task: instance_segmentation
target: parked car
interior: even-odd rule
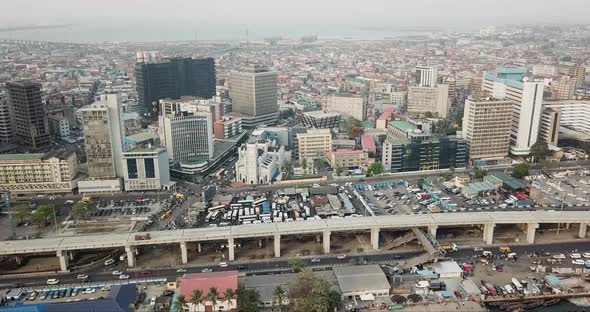
[[[48,285],[55,285],[59,284],[60,280],[59,282],[59,279],[51,278],[52,279],[48,279],[47,282]]]
[[[96,289],[92,288],[88,288],[86,289],[81,293],[86,294],[91,294],[96,292]]]
[[[187,272],[187,270],[183,268],[180,268],[175,271],[178,273],[183,273]]]
[[[338,260],[342,260],[346,259],[347,256],[344,254],[340,255],[338,255],[337,258]]]
[[[119,277],[120,280],[125,280],[129,279],[130,276],[127,274],[121,274]]]
[[[226,262],[220,262],[219,265],[221,267],[228,267],[228,263]]]
[[[203,273],[208,273],[213,271],[213,270],[209,268],[205,268],[200,271]]]
[[[121,275],[124,273],[122,271],[116,270],[112,272],[112,275]]]
[[[78,274],[77,277],[77,279],[85,280],[89,278],[90,277],[86,274]]]

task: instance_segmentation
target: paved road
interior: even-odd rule
[[[388,253],[348,256],[343,260],[337,259],[337,255],[319,256],[320,262],[316,263],[311,262],[312,257],[307,257],[303,260],[314,269],[325,269],[337,265],[344,265],[358,262],[361,258],[368,263],[387,264],[395,264],[402,259],[410,258],[423,252],[394,252]],[[0,279],[0,287],[8,287],[17,283],[23,283],[26,287],[39,286],[45,286],[46,278],[53,277],[60,279],[61,284],[77,283],[77,274],[88,273],[92,282],[106,282],[118,279],[109,272],[96,273],[81,271],[67,273],[25,278],[11,278],[7,277]],[[240,270],[247,274],[270,274],[282,271],[289,271],[287,259],[274,259],[269,261],[243,264],[233,263],[225,268],[221,268],[217,264],[208,266],[186,267],[187,273],[201,272],[205,267],[214,271],[231,270]],[[578,242],[573,242],[531,245],[519,245],[511,246],[512,250],[520,255],[540,251],[555,253],[566,253],[578,248],[579,252],[590,251],[590,246],[586,240]],[[134,272],[130,273],[132,279],[149,277],[174,279],[185,273],[179,273],[175,267],[170,269],[157,269],[149,270],[150,275],[145,275],[140,272]],[[471,248],[463,248],[456,252],[448,254],[450,258],[460,261],[465,261],[470,256],[474,254]],[[490,247],[485,248],[496,252],[497,247]],[[116,270],[124,270],[121,266]]]

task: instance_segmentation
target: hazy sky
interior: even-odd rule
[[[173,17],[218,19],[237,18],[244,21],[245,17],[278,20],[299,17],[329,17],[336,20],[378,18],[379,21],[415,19],[417,17],[434,17],[438,20],[456,17],[492,17],[504,22],[543,22],[584,23],[589,21],[590,0],[401,0],[96,0],[2,0],[0,15],[0,24],[49,23],[77,21],[81,18],[96,17],[123,17],[132,19],[150,17]]]

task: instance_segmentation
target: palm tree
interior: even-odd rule
[[[179,295],[173,305],[173,307],[174,311],[179,311],[177,312],[184,311],[184,307],[187,302],[184,295]]]
[[[273,305],[276,303],[279,307],[279,311],[282,311],[282,308],[283,302],[285,299],[286,292],[285,291],[281,286],[277,286],[274,290],[273,295]]]
[[[224,292],[224,298],[227,303],[228,301],[228,310],[231,306],[231,301],[236,295],[235,291],[233,289],[229,288]]]
[[[211,287],[207,296],[207,300],[210,302],[211,302],[213,310],[214,310],[218,299],[219,295],[218,291],[216,287]]]
[[[197,312],[198,310],[199,304],[203,303],[202,296],[203,298],[203,294],[202,290],[197,289],[196,291],[195,289],[190,299],[190,302],[195,305]]]

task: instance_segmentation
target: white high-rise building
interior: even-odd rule
[[[526,77],[523,82],[507,78],[501,78],[497,76],[489,74],[484,74],[483,79],[482,89],[494,98],[510,100],[514,102],[512,121],[511,142],[510,152],[514,155],[526,155],[530,154],[530,148],[538,140],[542,113],[543,111],[543,96],[544,82],[526,81]]]
[[[512,118],[514,102],[509,100],[477,100],[467,99],[465,103],[462,131],[462,138],[466,140],[467,145],[469,148],[469,155],[471,159],[480,160],[487,160],[504,158],[508,156],[510,144],[510,138],[512,127]]]
[[[436,66],[416,66],[416,82],[418,86],[433,87],[437,85],[438,70]]]
[[[212,113],[208,111],[195,111],[190,107],[186,110],[180,106],[176,106],[168,113],[163,108],[159,117],[159,133],[161,145],[167,148],[169,159],[175,161],[196,160],[207,161],[213,158],[214,150],[213,121]]]

